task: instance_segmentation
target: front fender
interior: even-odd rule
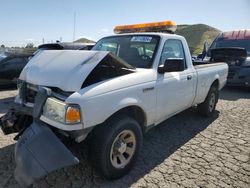
[[[89,102],[82,106],[85,108],[81,111],[83,111],[84,118],[83,116],[84,123],[84,127],[87,128],[100,124],[106,121],[107,119],[120,110],[126,108],[126,107],[135,106],[139,107],[145,114],[146,115],[147,114],[145,108],[141,103],[141,101],[140,101],[135,98],[129,97],[120,99],[122,98],[116,97],[115,94],[112,100],[107,100],[99,98],[94,100],[93,102]]]

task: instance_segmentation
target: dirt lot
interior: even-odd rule
[[[80,147],[74,146],[75,150],[82,161],[80,165],[60,170],[49,175],[48,177],[34,185],[34,187],[131,187],[235,187],[250,187],[250,91],[227,88],[222,91],[215,116],[206,120],[196,115],[195,109],[190,109],[166,121],[149,132],[145,137],[144,145],[135,168],[125,177],[113,182],[105,180],[96,172],[93,169],[86,159],[86,146],[82,145]],[[13,156],[14,150],[14,145],[13,136],[4,136],[0,131],[0,187],[18,187],[14,179],[13,175],[15,164]],[[0,91],[0,114],[5,113],[8,107],[11,106],[12,97],[16,91]]]

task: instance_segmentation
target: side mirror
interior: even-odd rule
[[[158,71],[160,74],[164,74],[166,72],[177,72],[184,71],[185,69],[185,64],[183,59],[181,58],[176,58],[172,59],[167,59],[164,64],[165,65],[161,65],[158,67]]]
[[[203,46],[202,57],[201,55],[202,61],[204,59],[207,54],[209,47],[209,45],[207,41],[205,41]]]

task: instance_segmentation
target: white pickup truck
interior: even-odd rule
[[[16,107],[1,118],[1,127],[5,134],[18,132],[15,153],[16,164],[15,177],[21,186],[31,185],[35,180],[45,176],[50,172],[60,168],[79,163],[78,159],[66,148],[59,138],[66,137],[74,140],[78,143],[89,139],[91,160],[96,168],[108,179],[116,179],[126,174],[132,167],[137,157],[143,141],[143,134],[150,128],[157,125],[172,116],[192,106],[196,106],[201,115],[209,117],[213,114],[218,100],[219,90],[225,85],[229,67],[224,63],[218,63],[193,66],[191,57],[186,40],[181,36],[173,34],[155,33],[148,33],[136,33],[122,34],[106,37],[98,41],[91,51],[60,51],[52,50],[40,52],[31,59],[20,75],[19,93],[15,100]]]

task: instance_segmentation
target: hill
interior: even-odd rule
[[[189,45],[190,50],[191,54],[196,54],[196,55],[202,52],[203,48],[204,41],[207,40],[210,45],[214,39],[221,31],[217,29],[207,25],[203,24],[195,24],[193,25],[178,25],[177,28],[176,33],[185,37]],[[94,43],[95,41],[90,40],[86,38],[81,38],[73,42],[90,43]]]
[[[94,43],[96,42],[89,39],[83,38],[81,38],[73,42],[78,43]]]
[[[203,24],[195,24],[193,25],[178,25],[177,28],[176,33],[185,37],[189,45],[190,50],[191,54],[196,54],[196,55],[202,52],[203,48],[204,41],[207,40],[207,41],[210,45],[214,39],[221,31],[217,29],[207,25]]]

